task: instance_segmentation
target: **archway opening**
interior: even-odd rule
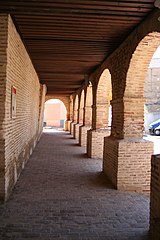
[[[154,154],[160,154],[160,103],[160,45],[155,52],[148,67],[148,70],[144,86],[144,96],[145,100],[144,107],[144,138],[146,139],[154,142]]]
[[[130,61],[129,68],[127,74],[125,91],[124,96],[124,103],[125,107],[124,118],[124,126],[123,132],[124,138],[142,138],[144,133],[144,104],[145,102],[144,89],[148,67],[153,55],[160,43],[159,36],[160,38],[160,33],[153,32],[150,33],[141,40],[135,50]]]
[[[121,101],[120,105],[123,110],[123,117],[121,120],[123,121],[122,132],[122,136],[126,145],[125,154],[123,155],[126,164],[122,163],[123,169],[121,176],[123,179],[123,184],[127,178],[126,186],[130,185],[132,190],[136,191],[150,194],[151,165],[151,156],[153,153],[153,143],[148,139],[142,139],[147,137],[144,134],[144,104],[146,104],[145,87],[146,77],[149,65],[153,55],[160,44],[160,33],[152,32],[145,36],[138,44],[136,48],[132,54],[130,59],[128,71],[126,76],[125,89],[124,95]],[[153,97],[153,95],[148,98],[150,102]],[[129,167],[127,163],[131,163]],[[131,177],[134,175],[134,178]],[[149,91],[151,92],[151,88]],[[122,177],[125,176],[125,178]]]
[[[44,127],[46,128],[63,129],[64,129],[64,125],[66,118],[67,113],[66,108],[64,104],[61,100],[57,99],[50,99],[45,102],[44,115]]]
[[[112,116],[112,108],[111,106],[112,94],[111,75],[108,69],[105,69],[101,75],[101,76],[98,83],[96,97],[96,128],[100,128],[103,129],[108,128],[106,129],[111,128]]]

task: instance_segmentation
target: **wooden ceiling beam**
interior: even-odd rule
[[[85,75],[88,75],[95,70],[108,55],[115,50],[136,26],[151,12],[154,7],[154,0],[105,0],[54,0],[30,0],[26,1],[22,0],[1,0],[0,7],[0,13],[7,13],[11,14],[18,31],[22,38],[28,51],[41,82],[47,85],[48,93],[59,94],[59,95],[68,96],[77,90],[84,82]]]
[[[15,6],[28,7],[32,6],[34,8],[42,8],[48,10],[48,8],[67,9],[71,10],[73,9],[84,10],[82,9],[103,10],[106,8],[106,9],[111,11],[115,11],[116,7],[118,10],[125,11],[147,11],[147,10],[152,8],[152,6],[151,1],[138,1],[140,2],[134,1],[125,1],[121,2],[113,1],[75,1],[70,1],[66,2],[62,1],[50,1],[52,2],[44,1],[39,1],[37,7],[37,2],[35,1],[29,1],[23,2],[19,0],[18,2],[14,2],[14,4]],[[13,1],[8,1],[4,3],[4,6],[10,6],[12,3],[13,5]]]

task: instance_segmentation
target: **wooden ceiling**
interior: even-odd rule
[[[64,0],[29,0],[25,1],[19,0],[0,0],[0,12],[6,13],[10,13],[22,38],[29,53],[35,68],[39,76],[41,83],[47,84],[48,94],[57,94],[67,96],[76,91],[82,84],[89,74],[97,68],[101,63],[126,37],[154,8],[154,0],[125,0],[121,1],[115,0]]]

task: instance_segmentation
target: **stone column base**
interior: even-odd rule
[[[103,151],[104,141],[104,137],[108,136],[110,135],[110,131],[107,129],[100,129],[96,130],[91,130],[87,131],[87,153],[88,157],[93,158],[103,159]]]
[[[156,155],[153,155],[152,157],[151,164],[151,186],[150,203],[150,232],[151,238],[152,240],[156,240],[160,239],[160,154]]]
[[[150,186],[151,156],[153,153],[153,142],[147,141],[143,139],[126,139],[118,140],[111,137],[105,137],[104,142],[103,170],[114,186],[119,190],[134,191],[148,194],[150,191]]]
[[[90,130],[91,127],[85,126],[80,126],[79,129],[79,142],[80,146],[86,147],[87,145],[87,131]]]

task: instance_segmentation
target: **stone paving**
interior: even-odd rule
[[[0,240],[22,240],[26,239],[31,240],[92,240],[144,240],[148,239],[149,217],[149,198],[140,194],[134,193],[121,192],[113,189],[102,172],[102,162],[99,160],[87,158],[82,147],[78,146],[76,142],[68,132],[54,132],[52,133],[43,133],[43,135],[21,175],[8,202],[0,206]]]

